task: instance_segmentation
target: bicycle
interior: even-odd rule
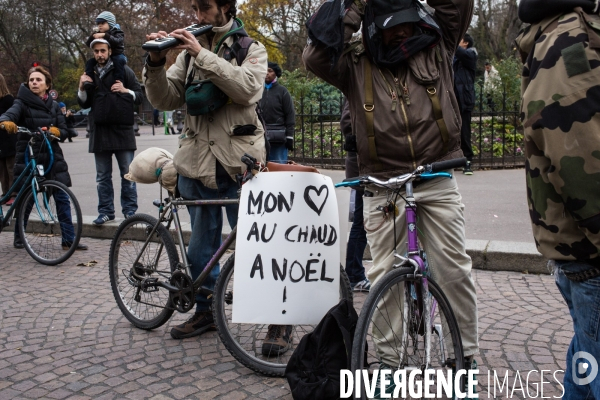
[[[190,269],[191,265],[187,255],[177,208],[184,206],[203,206],[216,205],[221,206],[238,204],[241,191],[238,191],[238,198],[213,200],[186,200],[170,195],[162,200],[155,200],[153,204],[158,208],[159,219],[143,214],[136,214],[121,223],[111,243],[109,262],[109,271],[111,286],[118,306],[127,319],[137,328],[149,330],[157,328],[166,323],[175,311],[184,313],[195,307],[195,294],[201,292],[213,300],[212,310],[219,337],[229,352],[243,365],[257,372],[271,376],[283,376],[290,356],[302,337],[314,329],[314,325],[295,325],[292,334],[293,338],[292,347],[282,355],[271,354],[264,356],[261,351],[262,343],[268,332],[267,324],[250,324],[232,323],[233,289],[235,254],[231,254],[222,267],[213,291],[203,287],[202,284],[230,246],[236,243],[237,226],[233,228],[197,279],[192,282]],[[352,300],[350,284],[344,270],[340,265],[340,297]],[[239,180],[241,184],[252,178],[252,171],[258,169],[258,165],[252,157],[245,155],[242,159],[247,166],[247,171]],[[169,230],[173,223],[175,227],[177,246]]]
[[[441,171],[466,166],[466,158],[461,158],[418,167],[415,171],[384,181],[368,176],[346,179],[335,187],[352,187],[374,185],[388,190],[391,201],[386,211],[394,215],[398,196],[405,200],[406,224],[408,243],[406,255],[398,254],[394,247],[394,256],[398,261],[372,288],[361,310],[354,335],[351,359],[352,372],[367,369],[372,376],[378,370],[405,371],[407,379],[412,370],[420,370],[423,385],[426,369],[442,370],[446,376],[449,369],[454,372],[464,369],[464,356],[459,328],[451,307],[444,293],[431,277],[425,252],[420,248],[417,233],[417,205],[413,193],[413,183],[414,179],[452,178],[451,174]],[[405,197],[399,193],[404,186]],[[465,380],[461,379],[460,385],[464,385]],[[366,393],[363,384],[362,395]]]
[[[76,249],[82,234],[82,213],[78,202],[75,196],[67,186],[60,182],[46,179],[45,175],[51,170],[54,158],[50,141],[56,139],[44,128],[40,128],[34,133],[23,127],[19,127],[17,133],[31,136],[25,154],[26,167],[15,181],[4,197],[0,198],[0,205],[7,203],[14,192],[20,187],[14,202],[4,215],[0,206],[0,233],[4,227],[10,225],[11,218],[15,211],[18,232],[25,249],[33,259],[42,264],[49,265],[59,264],[67,260]],[[34,141],[41,141],[48,150],[50,160],[47,168],[37,162],[32,145]]]

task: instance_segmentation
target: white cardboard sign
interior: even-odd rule
[[[244,301],[233,301],[233,323],[298,324],[317,324],[331,307],[339,302],[340,253],[339,249],[340,239],[338,209],[335,190],[331,178],[317,173],[297,172],[270,172],[260,173],[242,187],[238,218],[234,278],[234,297]]]

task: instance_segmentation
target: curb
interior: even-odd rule
[[[538,252],[534,243],[480,240],[466,239],[467,254],[472,258],[472,268],[491,271],[505,271],[520,272],[528,274],[549,274],[546,266],[547,260]],[[83,222],[82,237],[106,239],[112,239],[119,226],[125,219],[117,218],[97,227],[91,222],[96,218],[92,216],[83,216]],[[185,243],[188,244],[191,233],[190,223],[182,222],[182,229]],[[223,225],[223,239],[229,234],[230,230],[228,224]],[[368,244],[364,254],[364,259],[372,259]],[[175,238],[175,229],[171,230]]]

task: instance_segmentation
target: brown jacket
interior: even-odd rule
[[[361,174],[369,174],[379,178],[386,178],[413,171],[417,166],[433,162],[463,157],[460,147],[460,114],[454,92],[452,65],[455,49],[466,31],[472,16],[473,0],[428,0],[428,4],[436,10],[434,18],[442,29],[442,38],[438,49],[423,50],[409,59],[399,70],[396,75],[401,82],[405,81],[409,94],[410,106],[400,95],[394,108],[389,86],[394,86],[394,75],[386,69],[379,70],[372,63],[372,80],[373,84],[375,149],[382,169],[378,171],[374,168],[374,161],[370,155],[364,106],[365,102],[365,63],[370,62],[361,46],[343,54],[332,70],[329,55],[323,47],[309,43],[304,49],[303,58],[307,69],[342,91],[350,103],[353,127],[357,135],[357,146]],[[359,30],[363,14],[354,2],[344,17],[345,30],[344,35],[345,46],[349,46],[353,34]],[[444,121],[449,133],[445,152],[442,135],[434,117],[434,109],[427,91],[428,86],[435,88],[440,103]],[[421,84],[426,81],[435,81],[429,84]]]

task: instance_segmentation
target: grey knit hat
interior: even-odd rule
[[[116,19],[113,13],[107,11],[103,11],[98,15],[96,19],[96,23],[102,22],[106,21],[112,29],[113,28],[114,28],[116,24]]]

